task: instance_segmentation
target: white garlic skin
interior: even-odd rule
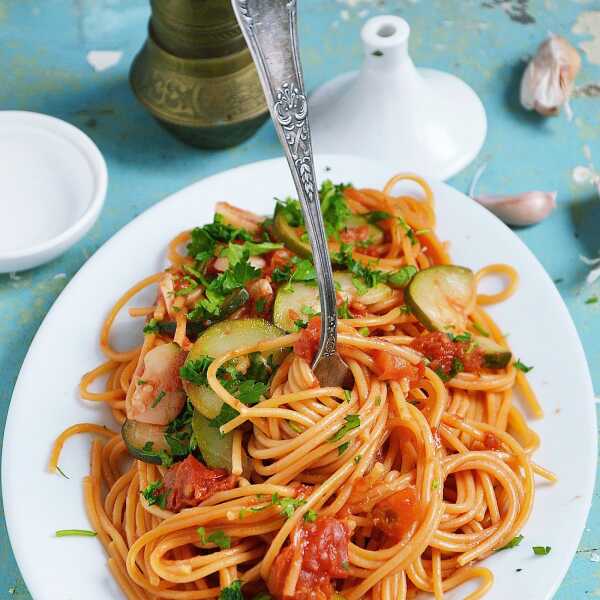
[[[567,104],[573,90],[575,79],[581,67],[581,59],[577,51],[565,38],[551,34],[548,39],[541,44],[536,54],[527,67],[521,80],[520,95],[521,104],[528,110],[534,110],[545,116],[551,116],[558,115],[562,106]]]
[[[507,224],[515,226],[527,226],[537,224],[546,218],[552,213],[556,206],[556,192],[531,191],[519,194],[502,196],[498,195],[478,196],[473,199],[479,203]]]

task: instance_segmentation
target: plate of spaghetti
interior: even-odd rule
[[[303,217],[283,159],[252,164],[203,180],[154,206],[119,232],[87,262],[51,309],[32,344],[15,387],[4,438],[2,484],[9,534],[22,573],[35,600],[63,598],[151,600],[354,600],[551,598],[570,564],[585,523],[594,483],[596,435],[592,387],[582,347],[564,304],[544,269],[514,234],[489,213],[452,188],[358,158],[329,156],[318,159],[321,206],[328,235],[338,299],[339,350],[355,376],[352,389],[322,387],[310,368],[320,332],[319,299]]]

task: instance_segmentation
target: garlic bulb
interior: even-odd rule
[[[489,210],[507,224],[517,226],[525,226],[537,224],[550,215],[556,206],[556,192],[531,191],[519,194],[502,196],[482,196],[474,197],[474,199]]]
[[[557,115],[563,105],[570,115],[568,101],[572,93],[575,79],[581,67],[581,59],[576,49],[564,38],[551,34],[549,38],[541,44],[535,56],[528,65],[521,80],[520,97],[522,105],[529,110],[534,110],[545,116]]]

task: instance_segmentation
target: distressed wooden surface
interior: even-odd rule
[[[573,101],[574,119],[559,118],[544,120],[523,111],[518,104],[518,82],[523,69],[523,58],[531,54],[549,30],[564,35],[585,50],[579,84],[600,80],[600,59],[600,0],[302,0],[300,8],[302,49],[308,87],[312,87],[359,64],[361,53],[358,32],[366,17],[389,12],[405,17],[412,25],[411,52],[417,64],[449,70],[464,78],[481,96],[488,112],[489,135],[479,159],[450,183],[465,192],[477,167],[483,162],[489,163],[478,189],[486,193],[513,192],[537,189],[559,190],[558,208],[549,220],[536,227],[517,231],[554,279],[571,312],[584,343],[597,393],[600,389],[600,304],[586,304],[586,300],[600,291],[583,285],[587,269],[578,256],[596,256],[600,250],[600,201],[594,188],[573,184],[572,168],[596,160],[600,167],[600,99],[582,98]],[[14,382],[29,344],[47,310],[74,273],[103,242],[140,212],[169,194],[205,176],[242,164],[281,154],[269,123],[249,142],[229,151],[206,152],[188,148],[167,135],[135,101],[127,81],[128,67],[144,38],[149,10],[146,0],[0,0],[0,108],[39,111],[60,117],[81,128],[93,138],[107,159],[110,179],[106,207],[89,235],[61,258],[45,266],[13,277],[0,276],[0,419],[4,422]],[[596,491],[594,505],[578,552],[556,599],[577,600],[600,595],[600,502]],[[13,558],[3,521],[0,525],[0,598],[30,598]],[[115,68],[96,74],[84,60],[88,50],[123,50],[123,59]],[[39,489],[30,493],[40,493],[40,502],[49,501]],[[53,401],[44,397],[41,381],[39,401]],[[552,325],[531,323],[532,328]],[[85,307],[77,318],[85,319]]]

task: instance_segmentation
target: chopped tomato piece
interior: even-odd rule
[[[310,319],[307,325],[307,327],[302,330],[299,338],[294,345],[294,353],[304,359],[311,363],[317,350],[320,338],[321,322],[320,316],[315,316]]]
[[[413,387],[424,374],[424,367],[422,362],[415,366],[409,363],[399,356],[383,350],[376,350],[373,355],[376,370],[380,380],[399,380],[403,378],[407,378]]]
[[[346,229],[340,233],[340,238],[342,242],[347,243],[351,243],[360,242],[368,240],[369,236],[369,229],[368,225],[362,225],[362,226],[351,228]]]
[[[373,519],[374,525],[394,541],[398,542],[419,518],[421,514],[421,507],[418,501],[416,491],[412,485],[399,491],[375,505],[373,509]]]
[[[335,592],[332,579],[342,579],[348,577],[348,550],[350,531],[344,523],[332,517],[323,517],[312,523],[307,523],[296,529],[292,537],[291,543],[279,553],[272,566],[267,583],[270,593],[278,600],[330,600]],[[300,571],[293,594],[285,594],[285,584],[292,562],[297,560],[301,561]]]
[[[439,372],[446,376],[452,376],[463,370],[469,372],[479,372],[483,365],[484,354],[482,350],[468,342],[462,342],[452,341],[447,334],[440,332],[429,332],[418,337],[413,340],[411,347],[425,355],[431,362],[430,366],[434,371]]]
[[[171,466],[165,474],[161,491],[166,492],[166,509],[176,512],[184,508],[197,506],[204,500],[219,491],[232,489],[236,483],[236,477],[229,474],[225,469],[213,469],[207,467],[190,454],[186,459]]]
[[[273,251],[265,256],[266,266],[263,270],[263,275],[270,277],[272,273],[276,268],[284,266],[290,263],[293,254],[288,250],[284,248]]]
[[[501,448],[501,441],[491,432],[486,432],[484,435],[484,445],[486,449],[491,450],[497,450]]]

